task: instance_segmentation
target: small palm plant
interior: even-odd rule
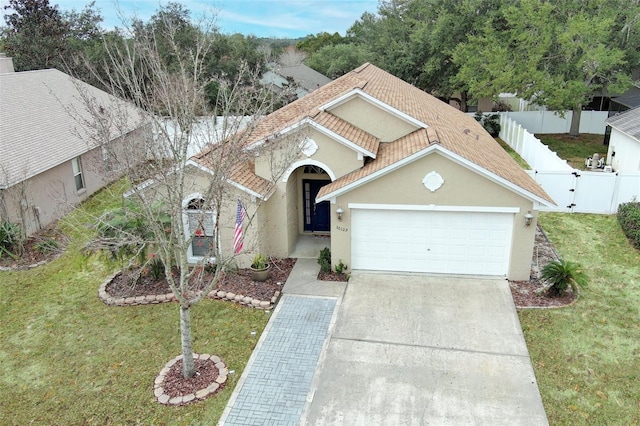
[[[579,293],[579,288],[587,285],[588,281],[588,277],[584,272],[579,264],[561,259],[558,261],[552,261],[542,268],[541,278],[551,285],[548,290],[550,297],[561,297],[570,286],[572,291],[577,294]]]

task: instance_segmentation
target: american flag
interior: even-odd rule
[[[234,247],[234,254],[239,254],[243,247],[243,235],[242,224],[244,219],[246,215],[246,211],[242,205],[241,201],[238,199],[236,219],[234,233],[233,245]]]

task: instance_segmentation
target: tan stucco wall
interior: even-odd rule
[[[414,131],[417,127],[388,113],[380,108],[361,98],[356,97],[346,102],[331,109],[331,113],[379,138],[381,142],[388,142],[393,141]]]
[[[302,207],[298,201],[298,200],[302,199],[298,197],[299,182],[297,178],[287,180],[286,191],[287,215],[287,252],[290,253],[295,245],[299,229],[303,225],[302,212]],[[297,177],[300,170],[299,168],[295,173]]]
[[[508,278],[518,280],[524,280],[529,278],[532,253],[535,234],[535,223],[528,227],[524,227],[524,216],[530,209],[535,216],[532,202],[462,166],[457,164],[434,152],[427,157],[407,165],[400,169],[338,197],[335,204],[331,205],[331,240],[332,260],[335,264],[341,258],[347,265],[351,265],[351,213],[348,203],[392,204],[454,206],[494,206],[519,208],[520,212],[515,215],[513,234],[513,240]],[[426,189],[422,182],[425,175],[434,170],[442,176],[445,182],[442,187],[433,193]],[[335,211],[339,206],[345,211],[342,221],[336,221]]]
[[[253,256],[260,251],[264,251],[261,244],[260,232],[261,226],[260,215],[255,213],[258,207],[257,200],[249,196],[244,192],[230,185],[226,188],[219,215],[219,222],[218,226],[221,250],[225,257],[233,255],[233,242],[235,231],[235,224],[237,209],[237,202],[239,198],[247,211],[247,216],[243,223],[244,242],[242,252],[234,259],[239,267],[249,267]],[[206,197],[209,180],[209,174],[189,166],[187,173],[186,184],[183,199],[192,194],[199,193]],[[159,200],[162,196],[161,192],[154,192],[154,199]]]

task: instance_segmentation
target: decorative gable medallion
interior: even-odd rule
[[[309,157],[316,153],[318,149],[318,144],[312,139],[308,137],[301,142],[299,146],[302,152],[308,157]]]
[[[444,180],[440,174],[435,171],[431,171],[424,177],[422,181],[424,185],[429,191],[434,192],[440,188],[444,184]]]

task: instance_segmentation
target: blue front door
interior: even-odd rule
[[[304,231],[309,232],[328,232],[330,228],[329,203],[327,200],[320,203],[315,202],[316,197],[321,187],[331,182],[330,180],[303,180],[303,201],[304,223]]]

